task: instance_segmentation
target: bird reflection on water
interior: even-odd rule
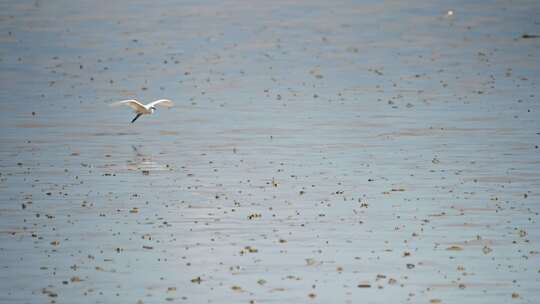
[[[168,170],[168,167],[165,165],[163,165],[154,160],[152,156],[141,152],[142,148],[142,145],[131,145],[134,155],[132,160],[128,161],[127,169],[131,171],[140,171],[146,174],[152,171],[161,171]]]

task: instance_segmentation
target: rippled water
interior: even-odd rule
[[[539,38],[522,38],[540,33],[540,5],[534,1],[515,3],[471,1],[400,2],[358,1],[186,2],[172,1],[3,1],[0,8],[0,302],[11,303],[112,303],[241,303],[364,302],[456,303],[534,303],[540,294],[539,206],[540,172]],[[108,107],[108,103],[129,97],[146,101],[170,97],[177,105],[130,123],[133,116],[128,109]]]

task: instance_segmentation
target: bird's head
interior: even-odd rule
[[[157,108],[153,106],[151,107],[150,108],[151,112],[153,113],[156,109]]]

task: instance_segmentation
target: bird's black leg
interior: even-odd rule
[[[138,113],[133,119],[131,122],[132,123],[134,123],[142,114],[143,113]]]

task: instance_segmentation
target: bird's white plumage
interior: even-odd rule
[[[126,105],[132,108],[137,115],[132,121],[132,123],[140,116],[144,114],[152,114],[156,108],[154,107],[158,105],[163,106],[170,108],[174,105],[172,101],[167,99],[162,99],[156,100],[147,104],[143,104],[136,100],[133,99],[129,100],[124,100],[115,102],[109,105],[114,106]]]
[[[168,107],[172,107],[174,105],[172,101],[167,99],[161,99],[152,102],[146,105],[146,106],[150,107],[158,105]]]
[[[115,102],[111,104],[111,106],[115,106],[126,105],[132,108],[135,112],[142,113],[147,111],[147,108],[141,103],[136,100],[123,100],[121,101]]]

